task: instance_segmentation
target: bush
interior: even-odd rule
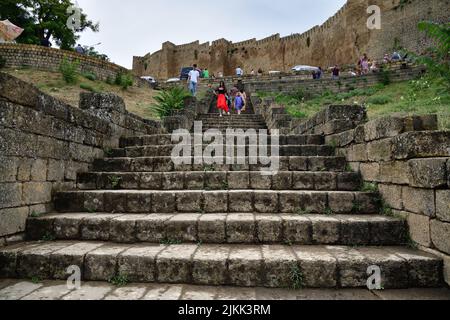
[[[71,84],[76,83],[78,76],[78,71],[79,61],[75,61],[71,62],[66,58],[64,58],[60,65],[59,69],[66,83]]]
[[[390,84],[391,84],[391,75],[389,70],[384,69],[383,68],[379,74],[379,79],[382,84],[386,86]]]
[[[129,87],[133,85],[133,77],[130,75],[132,74],[124,73],[119,73],[116,75],[115,84],[120,86],[125,90]]]
[[[91,85],[83,83],[81,83],[80,86],[80,88],[91,92],[95,92],[98,91],[94,89]]]
[[[110,85],[114,85],[115,83],[114,79],[110,76],[108,76],[105,82]]]
[[[0,57],[0,69],[5,67],[6,65],[6,59],[1,56]]]
[[[154,98],[156,102],[151,107],[156,113],[160,118],[166,117],[172,114],[174,111],[183,109],[184,105],[184,100],[191,95],[184,89],[180,87],[174,87],[174,88],[167,90],[162,91]]]
[[[86,72],[82,74],[84,78],[89,79],[87,80],[95,81],[97,78],[95,74],[91,72]]]
[[[391,102],[391,100],[390,98],[386,96],[383,96],[379,95],[381,96],[376,96],[370,97],[367,101],[367,103],[372,104],[379,105],[383,105],[387,104]]]

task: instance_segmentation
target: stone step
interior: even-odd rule
[[[188,159],[191,164],[185,164],[175,165],[172,161],[171,157],[153,157],[131,158],[123,157],[125,158],[108,158],[95,160],[93,164],[93,171],[112,172],[161,172],[184,171],[259,171],[263,168],[269,167],[259,163],[249,165],[250,159],[248,158],[242,159],[248,164],[238,164],[240,159],[235,159],[234,165],[220,164],[215,164],[211,165],[203,164],[193,164],[193,159]],[[347,163],[345,157],[279,157],[279,171],[326,171],[341,172],[346,170]]]
[[[209,120],[207,121],[202,121],[203,125],[203,127],[207,126],[211,127],[212,126],[228,126],[232,127],[234,126],[245,127],[262,126],[266,126],[266,123],[262,121],[229,121],[225,120],[223,121],[217,120],[219,121],[213,121]]]
[[[131,190],[90,190],[88,191],[70,191],[57,193],[55,197],[55,209],[60,212],[101,212],[148,213],[278,213],[299,213],[336,214],[341,213],[368,214],[379,213],[379,196],[374,193],[342,191],[282,191],[260,190],[204,191],[181,190],[177,191]]]
[[[81,190],[110,189],[120,189],[135,190],[139,189],[158,190],[202,190],[206,189],[213,190],[235,190],[239,189],[274,190],[324,190],[357,191],[362,186],[360,173],[342,172],[321,172],[283,171],[274,176],[261,176],[260,172],[239,171],[233,172],[198,171],[200,172],[141,173],[137,172],[119,172],[115,173],[105,172],[97,172],[79,173],[77,181],[77,188]]]
[[[175,145],[167,145],[163,146],[152,146],[130,147],[112,150],[109,156],[112,158],[117,157],[150,157],[154,156],[157,157],[171,156],[174,151],[180,151],[179,148],[175,149]],[[320,145],[283,145],[278,147],[278,152],[280,156],[331,156],[335,154],[335,150],[332,146]],[[259,145],[240,145],[233,148],[234,156],[238,156],[238,152],[243,154],[241,156],[257,155],[259,151]],[[227,146],[223,145],[222,149],[223,154],[228,155]],[[209,146],[207,145],[197,145],[203,149],[200,150],[205,151]],[[189,148],[194,155],[196,145],[193,145]],[[271,146],[267,145],[265,148],[268,154],[270,154]]]
[[[120,148],[138,146],[163,145],[169,145],[174,144],[172,141],[172,135],[165,134],[167,135],[153,135],[136,137],[124,138],[120,138]],[[324,136],[320,135],[279,135],[279,145],[322,145],[325,143]],[[272,141],[270,135],[268,138],[268,144]],[[195,136],[191,134],[192,142]],[[201,140],[203,135],[199,135]],[[246,142],[248,145],[248,138]]]
[[[213,119],[220,119],[224,118],[235,119],[243,119],[264,121],[264,119],[261,115],[251,114],[243,114],[239,115],[235,114],[228,115],[225,117],[221,117],[220,118],[219,113],[214,113],[210,114],[204,114],[198,115],[196,119],[198,120]]]
[[[400,245],[405,243],[407,231],[405,221],[398,219],[375,215],[360,216],[356,215],[335,215],[331,216],[309,215],[268,214],[264,215],[248,214],[155,214],[151,215],[141,214],[132,215],[110,214],[73,213],[47,215],[37,218],[30,218],[27,222],[27,240],[53,239],[62,240],[111,241],[117,243],[137,243],[141,242],[156,243],[172,243],[253,244],[266,243],[311,245],[315,244],[326,245]]]
[[[381,271],[381,281],[384,288],[438,287],[442,286],[442,260],[432,255],[403,247],[383,247],[308,246],[252,245],[204,245],[192,244],[170,245],[142,244],[136,245],[99,242],[31,242],[0,248],[0,277],[7,278],[67,279],[67,267],[76,265],[80,267],[83,281],[108,281],[117,276],[126,277],[130,282],[156,283],[175,283],[209,285],[232,285],[244,287],[339,288],[349,288],[366,287],[369,267],[378,266]]]

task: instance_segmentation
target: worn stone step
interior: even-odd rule
[[[114,149],[109,156],[112,157],[145,157],[160,156],[158,157],[170,156],[180,148],[175,149],[175,145],[167,145],[163,146],[153,146],[131,147],[120,149]],[[280,156],[331,156],[335,154],[335,150],[332,146],[320,145],[282,145],[278,147],[278,152]],[[258,155],[259,149],[259,145],[239,145],[233,147],[234,156],[238,156],[238,152],[242,156],[249,156]],[[203,151],[207,150],[211,146],[205,145],[192,145],[190,149],[191,154],[194,154],[195,149],[197,146],[202,148]],[[223,154],[229,156],[227,145],[223,145],[221,149]],[[271,151],[271,146],[267,144],[266,149],[269,155]]]
[[[325,216],[317,215],[267,214],[263,215],[251,214],[144,214],[129,215],[119,214],[108,214],[74,213],[72,214],[57,214],[47,215],[37,218],[30,218],[27,222],[27,240],[41,240],[47,238],[62,240],[107,241],[118,243],[135,243],[144,242],[153,243],[178,242],[182,243],[247,244],[269,243],[310,245],[315,244],[344,245],[400,245],[405,243],[407,231],[405,220],[375,215],[335,215]]]
[[[107,172],[97,172],[79,173],[77,181],[77,187],[82,190],[109,189],[122,189],[175,190],[202,190],[206,189],[215,190],[234,190],[238,189],[273,190],[325,190],[356,191],[362,186],[360,173],[342,172],[321,172],[283,171],[274,176],[262,176],[260,172],[238,171],[223,171],[219,172],[213,171],[199,171],[197,172],[174,172],[166,173],[152,172],[148,173],[142,172],[119,172],[115,173]]]
[[[181,190],[173,191],[127,190],[92,190],[87,191],[70,191],[57,193],[55,197],[55,209],[60,212],[109,212],[144,213],[251,213],[314,213],[323,214],[344,213],[365,214],[378,213],[380,203],[378,194],[362,192],[338,191],[281,191],[261,190],[203,191]]]
[[[120,148],[138,146],[161,145],[169,145],[174,144],[172,141],[172,135],[150,135],[146,136],[123,138],[120,139]],[[323,145],[325,142],[324,136],[320,135],[279,135],[279,145]],[[270,135],[268,138],[268,144],[272,141]],[[195,136],[191,134],[192,140],[193,140]],[[200,139],[202,139],[202,135],[200,135]]]
[[[269,167],[266,165],[261,165],[258,159],[258,164],[248,164],[252,160],[249,158],[235,160],[233,165],[221,164],[215,164],[211,165],[205,164],[194,164],[193,159],[187,159],[189,164],[185,164],[175,165],[170,157],[152,157],[130,158],[123,158],[108,158],[95,160],[93,164],[93,171],[118,172],[161,172],[184,171],[203,171],[207,170],[222,171],[260,171],[260,169]],[[282,157],[279,157],[279,171],[331,171],[340,172],[346,170],[347,163],[346,158],[341,156],[325,157]],[[239,164],[238,160],[243,160],[246,164]]]
[[[243,114],[239,115],[235,114],[230,114],[232,115],[227,115],[226,118],[235,119],[242,119],[255,120],[264,121],[264,119],[261,115],[251,114]],[[220,117],[218,112],[213,114],[204,114],[198,115],[196,119],[198,120],[213,119],[221,119],[226,117]]]
[[[0,277],[11,278],[67,279],[67,267],[75,265],[80,267],[83,281],[108,281],[117,276],[126,277],[128,281],[148,283],[178,283],[208,285],[232,285],[244,287],[338,288],[349,288],[366,287],[369,269],[374,266],[379,267],[381,272],[381,283],[384,288],[437,287],[442,286],[442,260],[432,255],[403,247],[383,247],[309,246],[251,245],[200,245],[196,244],[164,245],[142,244],[136,245],[99,242],[31,242],[0,248]]]

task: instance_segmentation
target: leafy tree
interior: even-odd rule
[[[99,25],[87,19],[87,15],[81,12],[80,21],[80,26],[78,30],[72,30],[67,27],[67,22],[71,15],[70,10],[68,14],[67,9],[74,5],[72,0],[2,0],[0,3],[0,18],[9,20],[13,23],[25,29],[17,40],[19,43],[40,44],[45,40],[53,39],[62,49],[71,49],[79,38],[79,33],[89,29],[95,32],[99,31]]]

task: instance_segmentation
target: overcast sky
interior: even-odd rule
[[[100,32],[94,33],[88,31],[83,33],[79,42],[83,45],[91,45],[101,42],[102,44],[97,47],[100,52],[105,53],[116,63],[131,68],[133,55],[141,56],[161,49],[161,44],[166,41],[170,41],[176,44],[183,44],[198,40],[203,43],[221,38],[237,42],[253,38],[261,39],[279,32],[283,36],[306,31],[316,25],[320,25],[341,8],[347,0],[232,0],[224,1],[198,0],[127,0],[78,0],[78,3],[91,20],[100,22]]]

